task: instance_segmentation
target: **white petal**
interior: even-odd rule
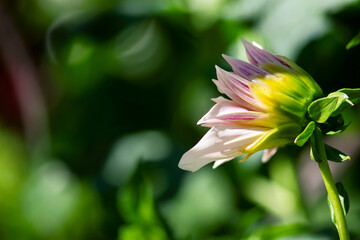
[[[217,97],[219,98],[211,99],[217,103],[199,120],[197,124],[205,126],[210,127],[221,124],[222,125],[228,124],[231,125],[235,125],[239,126],[239,124],[243,123],[247,123],[249,126],[249,122],[258,119],[266,117],[266,114],[261,112],[251,111],[243,107],[239,104],[233,101],[226,99],[222,97]]]
[[[273,155],[277,152],[278,148],[273,148],[271,149],[265,149],[262,157],[262,162],[264,163],[270,160]]]
[[[197,124],[204,124],[212,120],[220,117],[223,116],[240,113],[249,112],[250,111],[245,108],[241,107],[240,105],[233,101],[228,100],[222,97],[217,97],[219,98],[211,99],[217,103],[210,109],[208,113],[207,113],[199,120]]]
[[[225,159],[223,160],[219,160],[215,161],[213,165],[213,169],[214,169],[226,162],[227,162],[232,159]]]
[[[179,167],[185,170],[194,171],[211,162],[219,160],[229,160],[234,158],[242,154],[241,150],[245,149],[249,145],[263,134],[264,134],[263,130],[253,129],[243,129],[220,126],[218,126],[210,129],[196,145],[191,149],[183,155],[179,163]]]

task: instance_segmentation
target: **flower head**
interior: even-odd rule
[[[211,128],[196,145],[182,156],[179,167],[185,170],[194,171],[211,162],[215,162],[214,168],[238,156],[245,155],[243,161],[256,151],[265,150],[263,161],[267,160],[276,152],[277,148],[293,142],[296,137],[301,131],[306,119],[307,108],[314,99],[322,95],[322,91],[312,77],[294,63],[285,57],[274,55],[257,44],[251,44],[243,39],[249,63],[224,55],[225,60],[231,65],[233,72],[228,72],[216,66],[217,80],[213,80],[219,91],[231,99],[220,97],[212,99],[216,104],[197,123]]]

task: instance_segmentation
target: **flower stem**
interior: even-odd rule
[[[311,154],[314,159],[318,164],[325,186],[328,193],[328,199],[331,205],[332,212],[332,219],[337,229],[339,236],[340,240],[348,240],[350,239],[347,225],[343,207],[340,201],[339,194],[334,181],[328,162],[325,151],[325,148],[322,135],[320,128],[317,127],[314,132],[314,134],[311,140],[312,150]]]
[[[327,191],[328,192],[329,200],[332,206],[334,212],[335,224],[336,228],[337,228],[340,240],[350,240],[348,230],[343,208],[340,201],[339,195],[332,176],[327,160],[323,161],[318,163],[323,180]]]

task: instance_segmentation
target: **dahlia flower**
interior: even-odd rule
[[[284,57],[275,55],[264,49],[256,43],[251,44],[243,39],[249,63],[224,55],[225,60],[230,64],[233,72],[226,71],[216,66],[217,80],[213,80],[219,91],[229,98],[220,97],[212,99],[216,104],[199,120],[198,124],[211,128],[196,145],[183,155],[179,163],[179,167],[185,170],[194,171],[211,162],[215,162],[214,168],[227,161],[243,155],[242,161],[254,153],[264,149],[263,161],[267,160],[276,152],[277,148],[292,143],[307,123],[306,116],[307,108],[312,101],[322,95],[322,91],[312,77],[290,60]]]

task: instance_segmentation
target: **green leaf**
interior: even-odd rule
[[[303,131],[303,132],[299,134],[296,138],[294,142],[296,145],[300,146],[300,147],[304,145],[311,136],[312,135],[314,130],[315,130],[316,125],[314,121],[311,121],[306,127]]]
[[[329,117],[331,117],[339,115],[342,111],[344,109],[350,104],[352,103],[348,103],[348,95],[345,93],[337,91],[337,92],[330,93],[327,97],[324,97],[316,100],[311,103],[308,108],[308,111],[310,118],[319,123],[323,123],[326,122]]]
[[[347,95],[348,96],[348,100],[354,105],[360,102],[360,88],[343,88],[345,89],[341,89],[336,92],[341,92]]]
[[[325,161],[327,160],[326,153],[324,146],[323,138],[321,130],[319,127],[316,127],[310,139],[311,147],[310,152],[310,156],[313,161],[320,162]]]
[[[342,111],[349,107],[353,106],[353,105],[349,100],[347,94],[346,94],[342,92],[333,92],[328,95],[328,97],[338,97],[338,100],[334,110],[332,114],[331,115],[332,117],[341,114]]]
[[[335,162],[342,162],[348,160],[350,160],[350,157],[344,153],[326,144],[325,145],[325,150],[327,158],[327,160]]]
[[[335,110],[338,101],[338,97],[334,96],[335,97],[329,97],[321,98],[317,100],[312,102],[308,108],[308,112],[311,119],[317,122],[322,123],[326,122],[326,121],[331,115]]]
[[[348,50],[351,49],[351,48],[356,46],[360,44],[360,30],[359,32],[356,36],[352,38],[346,46],[347,51]]]
[[[335,184],[339,195],[340,201],[342,205],[344,212],[345,216],[349,211],[350,205],[350,201],[346,190],[345,189],[344,185],[340,182],[339,182]]]

